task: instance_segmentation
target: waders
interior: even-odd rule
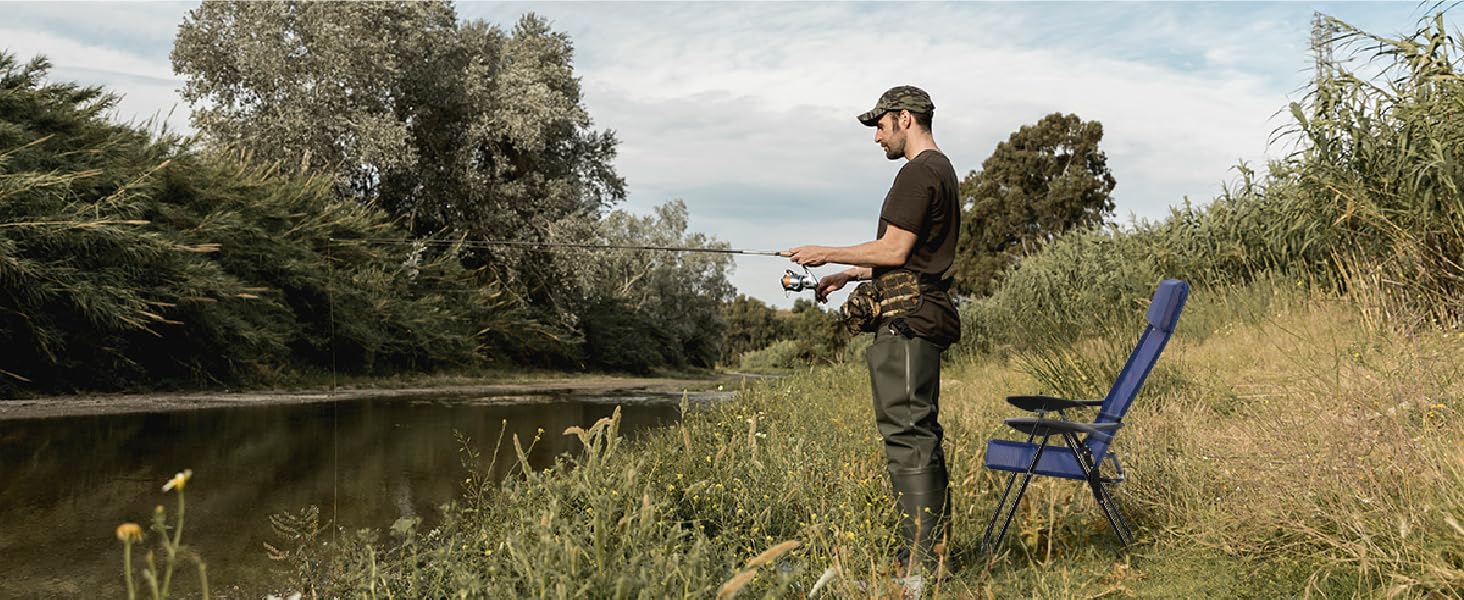
[[[879,328],[866,356],[871,375],[874,411],[879,432],[884,441],[891,484],[899,509],[903,549],[900,554],[902,577],[911,575],[942,576],[951,569],[945,554],[950,525],[949,479],[942,447],[943,431],[938,421],[940,347],[919,337],[907,338],[886,325]]]

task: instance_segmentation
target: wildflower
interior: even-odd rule
[[[191,469],[187,469],[178,473],[171,479],[167,483],[162,486],[162,491],[165,492],[175,489],[182,490],[191,478]]]
[[[667,484],[666,488],[668,492],[674,492],[676,488],[673,484]]]
[[[121,541],[128,543],[137,542],[141,541],[143,534],[141,527],[137,524],[128,522],[122,524],[117,527],[116,532],[117,538]]]

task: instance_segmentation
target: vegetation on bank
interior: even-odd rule
[[[1457,441],[1464,438],[1457,400],[1464,388],[1457,331],[1410,333],[1366,327],[1362,305],[1283,281],[1263,281],[1219,293],[1194,294],[1175,338],[1131,415],[1118,447],[1131,478],[1116,493],[1139,533],[1139,545],[1122,555],[1085,489],[1069,481],[1038,481],[1027,497],[1004,554],[990,563],[975,550],[1004,479],[980,468],[986,440],[1010,435],[1000,420],[1014,415],[1004,395],[1071,388],[1087,397],[1100,393],[1107,382],[1058,376],[1042,368],[1042,355],[957,359],[945,370],[942,403],[957,503],[954,551],[965,568],[937,591],[951,597],[1072,597],[1111,594],[1172,597],[1407,596],[1447,595],[1464,583],[1464,459]],[[631,442],[616,438],[613,420],[560,433],[584,439],[585,451],[545,471],[522,468],[499,484],[470,473],[462,497],[434,528],[406,520],[381,533],[294,527],[290,546],[294,588],[329,596],[470,597],[710,597],[740,574],[751,572],[743,597],[786,597],[808,592],[831,567],[830,597],[869,597],[858,581],[882,581],[897,542],[880,446],[868,418],[867,383],[862,365],[841,365],[747,385],[738,401],[688,411],[682,423]],[[1076,360],[1098,372],[1110,354],[1127,351],[1141,326],[1143,307],[1130,308],[1123,338],[1089,340]],[[748,561],[791,539],[799,545],[759,567]]]
[[[709,247],[721,242],[689,230],[685,204],[674,200],[641,217],[607,209],[624,195],[609,163],[614,136],[589,130],[572,71],[569,41],[530,15],[510,34],[484,24],[452,22],[449,4],[204,4],[185,26],[175,58],[194,81],[190,98],[216,102],[201,115],[202,140],[188,140],[106,118],[118,98],[99,88],[47,81],[48,62],[0,53],[0,326],[9,349],[0,359],[0,397],[88,390],[199,388],[277,385],[325,373],[346,377],[469,371],[489,365],[631,372],[708,369],[719,362],[724,326],[719,306],[731,296],[727,256],[642,253],[541,252],[481,246],[481,238]],[[362,97],[309,93],[311,110],[357,123],[377,122],[382,139],[344,135],[366,146],[331,155],[318,140],[290,137],[307,129],[285,89],[268,98],[259,87],[276,80],[268,71],[219,89],[211,74],[289,65],[269,59],[271,45],[308,37],[325,49],[374,37],[320,18],[322,9],[378,26],[386,18],[433,20],[438,36],[423,40],[410,28],[395,31],[412,39],[385,48],[451,58],[441,69],[468,69],[479,79],[443,76],[436,81],[485,81],[544,88],[529,104],[494,104],[502,90],[472,87],[481,111],[431,104],[452,101],[436,92],[373,79],[394,107],[353,105]],[[231,58],[262,61],[243,66],[223,63],[232,57],[190,54],[232,44],[211,37],[235,30],[204,25],[255,19],[297,32],[298,36],[247,36],[258,46]],[[458,141],[473,155],[449,161],[465,171],[447,179],[416,160],[411,145],[444,148],[443,135],[468,130],[492,136]],[[295,82],[324,89],[323,79],[351,80],[380,63],[295,65],[319,71]],[[422,139],[393,137],[383,119],[412,121]],[[425,190],[412,180],[463,181],[463,188]],[[459,121],[467,117],[503,120],[485,131]],[[421,123],[451,113],[460,119],[430,131]],[[495,57],[500,63],[467,65],[471,50]],[[253,109],[229,112],[225,96]],[[426,217],[424,205],[444,209]]]

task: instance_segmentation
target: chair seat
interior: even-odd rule
[[[1039,444],[1018,441],[1000,440],[993,440],[988,443],[984,466],[989,469],[1021,473],[1028,469]],[[1043,452],[1035,472],[1036,474],[1068,479],[1085,480],[1086,477],[1071,449],[1062,445],[1049,445]]]

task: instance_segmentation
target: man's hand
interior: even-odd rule
[[[840,272],[835,274],[827,275],[820,279],[815,288],[815,294],[817,302],[822,303],[827,303],[829,293],[842,289],[851,279],[851,275],[846,272]]]
[[[828,247],[810,245],[795,247],[788,251],[792,261],[806,267],[819,267],[829,262],[830,255],[832,249]]]

